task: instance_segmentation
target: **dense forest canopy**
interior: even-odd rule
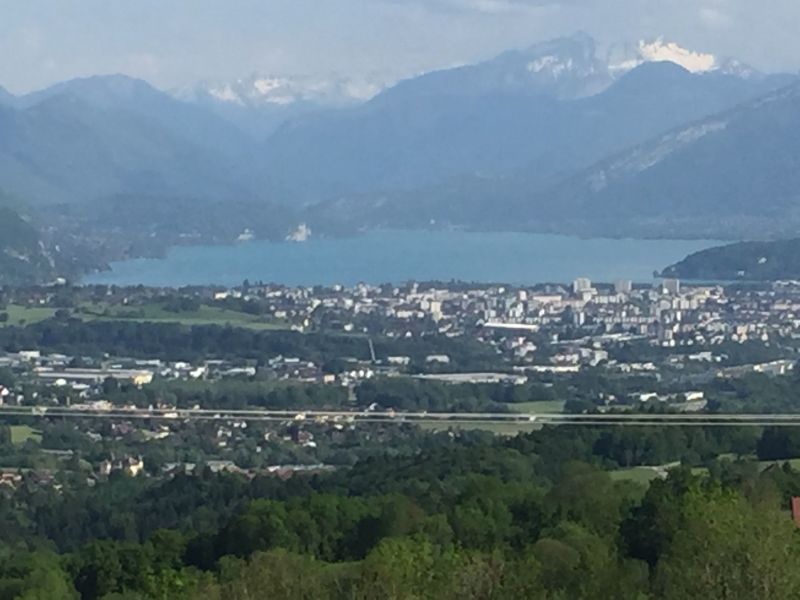
[[[488,436],[445,437],[429,450],[392,457],[379,455],[328,475],[282,479],[201,472],[160,481],[119,475],[93,487],[66,481],[63,493],[27,485],[0,496],[1,555],[0,598],[104,599],[119,598],[559,598],[790,598],[800,593],[800,580],[794,568],[800,558],[800,539],[788,511],[790,497],[800,492],[800,474],[787,465],[764,468],[750,462],[716,461],[712,469],[677,468],[649,485],[615,477],[600,467],[614,461],[595,457],[602,449],[630,445],[636,433],[665,448],[705,442],[708,455],[752,444],[738,431],[701,430],[666,432],[555,428],[502,441]]]

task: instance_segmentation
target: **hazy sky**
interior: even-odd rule
[[[205,80],[235,79],[256,72],[279,74],[376,76],[390,80],[425,70],[486,58],[504,50],[583,30],[607,44],[661,36],[690,48],[735,57],[765,70],[800,70],[800,0],[0,0],[0,84],[14,92],[25,92],[70,77],[119,72],[143,78],[165,89]]]

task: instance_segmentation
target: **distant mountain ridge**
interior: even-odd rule
[[[527,156],[527,163],[502,173],[476,175],[452,173],[450,180],[410,190],[348,194],[319,207],[321,222],[352,219],[360,227],[391,226],[444,226],[555,231],[578,231],[592,235],[609,235],[625,224],[625,235],[685,235],[715,238],[714,228],[682,231],[679,221],[671,220],[668,203],[650,203],[655,212],[647,206],[629,205],[615,213],[611,207],[615,202],[611,191],[608,199],[597,200],[601,185],[610,185],[607,179],[613,175],[603,161],[624,161],[629,151],[649,139],[657,141],[675,134],[681,143],[688,143],[693,136],[714,126],[714,117],[699,129],[681,133],[683,124],[695,122],[699,117],[729,110],[735,99],[746,102],[791,79],[782,77],[762,78],[758,84],[716,72],[699,76],[671,63],[652,63],[637,67],[600,94],[566,103],[550,104],[550,112],[534,114],[527,124],[541,132],[537,137],[519,121],[512,121],[505,135],[497,139],[496,156],[519,140],[519,151],[510,152],[514,160]],[[660,209],[668,225],[659,230]],[[727,231],[725,235],[742,235],[741,227]]]
[[[363,105],[347,110],[322,112],[289,121],[264,143],[265,167],[274,178],[311,201],[328,197],[341,197],[425,188],[458,177],[505,178],[527,168],[526,186],[533,180],[545,182],[585,167],[607,156],[684,123],[727,109],[790,82],[791,76],[738,76],[714,69],[694,74],[671,62],[646,62],[613,77],[608,63],[597,59],[593,40],[581,35],[507,53],[481,64],[434,72],[399,83]]]
[[[13,106],[16,101],[16,97],[9,92],[4,88],[0,86],[0,106]]]
[[[670,61],[696,74],[712,72],[746,78],[760,79],[765,75],[740,61],[686,49],[662,38],[603,49],[587,34],[580,32],[571,36],[537,43],[529,47],[511,50],[479,63],[428,71],[391,84],[381,77],[299,76],[256,74],[236,80],[203,82],[172,91],[176,98],[205,107],[235,124],[243,131],[259,139],[271,134],[282,122],[327,109],[360,105],[385,92],[389,96],[421,90],[430,91],[421,81],[454,95],[477,95],[491,93],[549,95],[561,100],[570,100],[602,92],[621,76],[645,63]]]
[[[197,97],[191,102],[178,100],[144,82],[121,76],[99,76],[69,81],[20,97],[0,93],[0,184],[35,203],[73,203],[120,195],[140,194],[221,199],[228,196],[288,204],[311,204],[335,197],[418,189],[443,184],[454,178],[505,178],[527,169],[519,184],[533,192],[539,184],[565,175],[677,125],[725,109],[774,88],[786,78],[730,75],[715,67],[694,74],[667,63],[649,63],[641,55],[624,69],[598,57],[595,42],[585,33],[504,53],[483,63],[428,73],[402,82],[355,106],[325,110],[300,107],[307,99],[345,95],[346,82],[323,85],[260,77],[241,82],[242,89],[230,91],[237,100],[231,104],[297,105],[297,113],[266,114],[258,127],[275,128],[274,120],[289,119],[263,143],[232,115],[222,116]],[[658,59],[665,45],[659,43],[648,51]],[[248,89],[260,89],[260,96],[242,100]],[[216,94],[226,97],[227,87]]]
[[[372,227],[456,227],[607,235],[747,238],[755,226],[772,236],[795,234],[800,224],[797,76],[762,74],[738,62],[688,50],[661,40],[603,57],[591,37],[579,34],[504,53],[488,61],[422,74],[383,90],[347,90],[346,79],[316,88],[313,82],[255,76],[229,89],[197,90],[182,100],[138,80],[119,75],[79,78],[18,98],[0,89],[0,187],[27,201],[47,229],[69,233],[64,247],[82,247],[87,256],[130,257],[178,243],[227,243],[249,228],[259,236],[282,239],[300,223],[308,223],[317,235],[348,233]]]
[[[256,139],[262,140],[272,133],[285,121],[312,112],[334,108],[345,108],[359,104],[372,98],[384,88],[384,83],[379,80],[333,76],[327,78],[319,77],[294,77],[254,74],[245,78],[228,82],[204,82],[172,91],[173,96],[182,101],[200,106],[231,122],[243,132]]]
[[[121,76],[107,76],[68,81],[36,93],[17,98],[13,105],[0,106],[0,185],[37,204],[85,202],[124,191],[131,193],[181,194],[201,197],[251,194],[263,186],[252,176],[258,170],[250,168],[247,178],[236,176],[247,171],[254,149],[251,140],[225,121],[199,108],[175,100],[144,82]]]
[[[793,235],[800,227],[800,84],[793,84],[732,109],[682,127],[602,162],[532,200],[540,216],[546,207],[545,217],[558,219],[578,216],[585,221],[602,221],[644,227],[659,220],[664,229],[670,226],[698,235],[710,235],[723,229],[732,237]]]
[[[596,43],[591,37],[582,32],[572,36],[538,43],[528,48],[510,50],[484,62],[429,72],[400,82],[376,97],[377,101],[407,99],[412,96],[429,96],[443,94],[454,96],[479,96],[487,94],[522,94],[530,96],[544,95],[565,100],[570,100],[590,96],[608,87],[614,81],[608,65],[598,57]]]

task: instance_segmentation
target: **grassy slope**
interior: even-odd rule
[[[549,400],[547,401],[536,401],[508,404],[509,408],[515,412],[522,413],[547,414],[554,413],[562,413],[566,402],[562,400]]]
[[[9,317],[7,322],[0,325],[19,326],[36,323],[52,317],[55,313],[55,309],[44,307],[28,307],[16,305],[10,305],[2,311],[7,313]]]
[[[170,312],[157,305],[148,305],[141,307],[141,314],[138,315],[140,308],[128,309],[99,304],[82,306],[73,315],[85,321],[124,321],[178,323],[188,325],[227,325],[255,329],[287,329],[288,325],[283,322],[271,322],[263,320],[258,316],[205,305],[201,306],[198,310],[178,313]],[[9,315],[8,321],[1,325],[29,325],[52,317],[55,313],[55,309],[43,307],[28,307],[10,304],[4,311]],[[130,316],[135,312],[138,316]]]
[[[85,306],[78,316],[85,320],[126,320],[144,322],[163,322],[178,323],[188,325],[229,325],[256,329],[285,329],[289,327],[284,323],[264,321],[260,316],[205,305],[201,306],[197,310],[177,313],[164,310],[161,306],[154,304],[129,309],[99,305]],[[133,312],[137,312],[141,311],[141,315],[129,316]]]
[[[29,426],[25,425],[10,425],[11,435],[11,440],[13,444],[18,445],[24,444],[28,440],[41,441],[41,433]]]

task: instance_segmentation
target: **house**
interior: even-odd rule
[[[410,364],[411,360],[410,356],[388,356],[386,360],[388,364],[398,366],[406,366]]]
[[[144,462],[141,457],[136,458],[128,457],[123,463],[124,471],[129,475],[133,477],[138,476],[144,469]]]
[[[102,384],[108,378],[131,383],[137,386],[147,385],[153,380],[153,372],[144,370],[110,369],[68,368],[61,370],[53,370],[49,368],[36,368],[33,373],[41,380],[53,382],[57,385],[72,383]]]
[[[428,355],[425,359],[426,363],[450,364],[450,357],[447,355]]]
[[[232,461],[226,460],[207,460],[205,466],[212,471],[210,472],[217,473],[224,472],[239,473],[243,471]]]
[[[144,471],[144,462],[141,457],[126,457],[125,459],[117,460],[105,460],[100,463],[98,467],[98,473],[102,476],[109,476],[112,472],[121,471],[134,478]]]
[[[4,486],[12,488],[16,488],[22,481],[23,477],[18,471],[14,470],[7,470],[3,469],[5,470],[0,471],[0,487]]]

